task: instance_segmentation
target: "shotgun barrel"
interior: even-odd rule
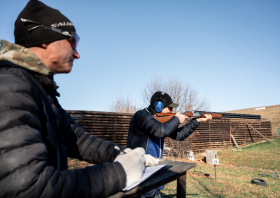
[[[237,118],[252,119],[261,119],[261,115],[244,114],[228,113],[214,112],[200,111],[193,111],[193,113],[197,112],[198,113],[210,114],[212,113],[216,114],[220,114],[223,116],[221,117],[228,118]]]

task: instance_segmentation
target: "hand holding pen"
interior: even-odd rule
[[[158,158],[156,158],[152,156],[149,154],[144,154],[143,156],[145,160],[145,166],[154,166],[159,164],[160,159]],[[125,149],[122,147],[115,146],[115,149],[120,151],[120,155],[126,154],[130,152],[132,150],[129,148],[125,148]]]

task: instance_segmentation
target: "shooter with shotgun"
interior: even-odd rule
[[[137,111],[133,116],[131,120],[128,135],[127,143],[127,147],[133,149],[138,147],[142,147],[146,150],[146,154],[149,154],[157,158],[162,158],[163,154],[164,143],[164,139],[167,137],[180,141],[184,140],[192,134],[196,129],[199,126],[200,122],[204,122],[212,119],[212,116],[208,114],[205,114],[204,117],[197,118],[193,118],[192,120],[182,127],[178,128],[179,125],[183,123],[188,116],[184,115],[178,112],[172,116],[171,115],[169,120],[165,122],[161,122],[157,120],[154,116],[159,113],[168,115],[168,114],[172,113],[173,108],[180,106],[173,102],[171,98],[167,93],[160,91],[154,93],[151,99],[149,107],[142,110]],[[157,198],[161,197],[160,192],[159,192],[162,188],[161,186],[159,189],[155,189],[147,193],[142,195],[141,197],[153,197]]]

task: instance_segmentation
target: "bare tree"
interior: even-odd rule
[[[171,97],[173,101],[174,102],[180,105],[179,106],[175,111],[180,112],[196,110],[209,110],[210,106],[210,103],[205,99],[201,99],[198,95],[198,91],[191,87],[191,85],[186,83],[183,83],[183,80],[181,80],[173,76],[170,76],[166,77],[154,75],[154,76],[146,85],[143,92],[143,98],[144,102],[148,105],[150,104],[150,100],[153,94],[157,91],[162,91],[168,93]]]
[[[126,113],[134,113],[138,110],[134,104],[133,106],[129,97],[128,97],[125,99],[124,97],[120,96],[116,98],[115,98],[110,107],[109,106],[109,111],[113,112]]]

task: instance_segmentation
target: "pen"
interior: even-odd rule
[[[115,145],[115,149],[119,151],[123,154],[127,154],[126,153],[122,147],[116,146]]]
[[[123,154],[127,154],[126,153],[123,148],[120,148],[120,150]]]

